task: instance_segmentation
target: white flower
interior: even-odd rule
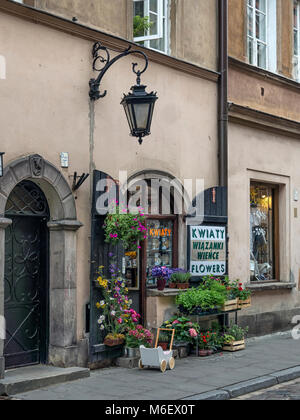
[[[105,301],[103,299],[101,302],[100,300],[100,305],[103,306],[105,305]]]
[[[100,326],[101,331],[102,330],[105,328],[103,324]]]
[[[128,299],[130,300],[128,301],[131,306],[132,303],[132,299]]]
[[[103,315],[101,315],[99,319],[102,321],[104,321],[105,320],[105,316]]]
[[[112,310],[114,311],[111,311],[111,315],[114,316],[116,315],[116,311]]]
[[[99,318],[98,320],[98,324],[102,324],[103,321]]]

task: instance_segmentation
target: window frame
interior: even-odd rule
[[[293,76],[299,83],[300,81],[300,2],[299,0],[295,0],[293,4]],[[297,25],[295,28],[294,21],[294,12],[296,6],[296,11],[297,15],[296,19],[297,21]],[[297,54],[295,54],[295,38],[297,38],[298,49]],[[296,31],[296,36],[295,34]]]
[[[169,54],[169,0],[157,0],[158,31],[157,35],[149,35],[150,30],[148,30],[148,34],[144,36],[140,37],[133,37],[134,42],[138,43],[143,42],[145,47],[165,54]],[[164,45],[163,50],[158,49],[151,46],[151,41],[159,40],[164,39]],[[144,11],[146,7],[147,14],[146,12],[144,16],[149,16],[150,13],[150,0],[132,0],[135,2],[144,1]],[[155,12],[151,12],[151,13],[155,14]]]
[[[246,31],[247,57],[249,64],[276,73],[277,69],[277,0],[265,0],[266,7],[264,11],[256,7],[256,0],[246,0],[246,22],[247,20]],[[265,16],[265,41],[257,37],[256,24],[256,14],[258,13]],[[260,44],[265,46],[265,66],[258,65],[258,45]],[[252,62],[250,61],[249,50],[249,40],[252,44],[253,48],[252,56],[253,54]],[[251,23],[252,35],[250,35],[249,18],[251,10]]]
[[[262,181],[258,181],[250,178],[250,189],[252,185],[259,185],[267,187],[272,190],[272,227],[271,225],[272,233],[272,244],[273,264],[274,268],[273,269],[274,277],[268,280],[252,280],[250,274],[250,284],[262,284],[269,283],[280,282],[280,254],[279,221],[279,185]],[[249,231],[249,235],[251,235],[251,231]]]

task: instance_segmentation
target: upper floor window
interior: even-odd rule
[[[295,79],[300,82],[300,2],[297,0],[298,1],[294,1],[294,22],[293,26],[294,42],[293,66],[293,74]]]
[[[134,41],[146,47],[166,53],[169,53],[169,31],[168,4],[169,0],[134,0],[134,10],[133,14],[135,19],[134,26]],[[143,19],[136,19],[137,16]]]
[[[255,66],[275,72],[277,69],[277,58],[276,49],[277,37],[276,0],[247,0],[247,50],[249,63]]]

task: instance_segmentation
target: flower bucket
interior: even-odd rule
[[[125,347],[124,350],[124,357],[131,358],[140,358],[140,352],[139,348],[135,348]]]

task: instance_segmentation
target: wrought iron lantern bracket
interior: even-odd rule
[[[136,74],[137,78],[137,85],[140,86],[141,80],[141,75],[147,70],[148,66],[148,59],[147,55],[143,52],[139,50],[133,50],[131,44],[129,47],[113,58],[111,58],[109,50],[113,50],[108,48],[104,46],[99,42],[94,44],[92,52],[93,58],[93,70],[99,72],[99,75],[96,79],[92,78],[89,83],[90,89],[89,95],[92,101],[97,100],[106,96],[107,92],[106,90],[101,94],[100,89],[101,82],[104,76],[110,67],[116,62],[122,58],[132,54],[139,55],[143,57],[145,61],[145,67],[141,70],[137,70],[138,63],[132,63],[132,71]],[[100,68],[98,66],[100,62]]]

